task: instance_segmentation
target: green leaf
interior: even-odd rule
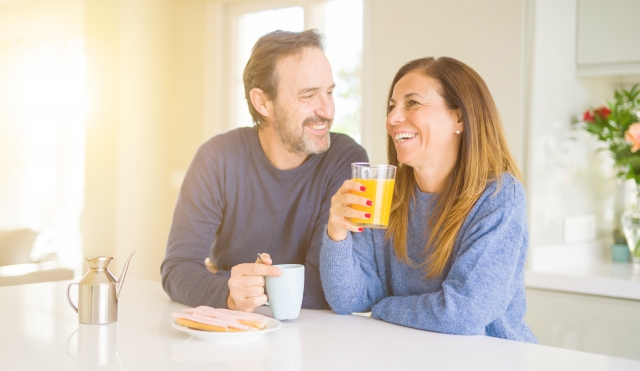
[[[603,128],[600,126],[594,123],[587,123],[586,130],[589,132],[594,134],[599,135],[602,133]]]
[[[634,171],[632,167],[629,166],[628,168],[629,170],[627,174],[626,180],[627,179],[635,179],[635,175],[636,176]]]
[[[640,84],[638,83],[637,83],[633,85],[629,92],[629,94],[628,96],[630,101],[632,101],[636,99],[640,93]]]

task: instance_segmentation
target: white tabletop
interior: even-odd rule
[[[257,342],[241,345],[220,345],[194,339],[172,327],[171,313],[181,311],[185,306],[169,300],[158,282],[127,278],[120,297],[118,323],[111,325],[78,325],[76,314],[67,303],[65,296],[67,282],[44,283],[16,286],[0,287],[0,370],[75,370],[79,369],[128,370],[366,370],[430,369],[437,370],[640,370],[640,362],[481,336],[456,336],[411,329],[360,316],[340,316],[328,311],[303,310],[299,319],[283,322],[282,328],[267,334]],[[263,306],[258,312],[269,315],[271,310]]]

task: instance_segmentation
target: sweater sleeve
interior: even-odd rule
[[[349,314],[355,312],[365,312],[370,310],[373,304],[381,300],[384,296],[383,286],[377,273],[374,251],[373,231],[369,229],[353,235],[349,232],[346,239],[342,241],[333,241],[328,235],[325,228],[323,234],[323,244],[320,259],[320,271],[326,298],[332,310],[339,314]]]
[[[306,255],[305,268],[305,287],[302,308],[317,309],[327,309],[327,303],[323,289],[320,276],[320,254],[323,244],[323,235],[326,235],[325,227],[328,219],[329,211],[331,204],[331,199],[346,179],[351,178],[351,163],[356,162],[368,162],[368,157],[365,150],[360,146],[353,144],[343,149],[335,163],[333,175],[328,181],[327,191],[323,197],[321,211],[316,220],[315,225],[310,241],[310,245]],[[351,143],[350,139],[347,143]]]
[[[394,323],[421,329],[454,334],[484,334],[486,326],[504,313],[518,285],[518,262],[527,243],[526,204],[524,191],[520,183],[503,182],[500,192],[482,199],[477,211],[461,233],[461,246],[453,259],[451,268],[439,291],[427,294],[403,297],[393,296],[383,299],[372,308],[372,317]]]
[[[200,147],[186,174],[175,209],[169,236],[165,258],[161,267],[162,285],[171,299],[192,306],[206,305],[217,308],[226,308],[226,300],[229,293],[228,278],[222,275],[209,272],[204,263],[205,258],[209,256],[210,251],[223,217],[223,193],[220,167],[209,143]]]

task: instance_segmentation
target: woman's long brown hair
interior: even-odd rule
[[[521,175],[507,145],[502,124],[494,101],[483,79],[471,68],[458,60],[447,57],[434,58],[428,57],[407,62],[396,74],[390,88],[387,104],[391,99],[395,85],[407,73],[415,71],[433,79],[438,83],[440,93],[450,110],[460,110],[464,127],[456,164],[436,193],[435,204],[432,215],[428,217],[428,228],[431,232],[424,250],[426,258],[420,265],[424,267],[426,278],[432,278],[442,275],[452,253],[457,236],[468,214],[491,180],[499,181],[502,173],[509,172],[521,181]],[[389,163],[398,166],[389,225],[386,234],[387,239],[393,239],[396,256],[407,264],[412,264],[407,254],[407,241],[409,202],[416,199],[414,192],[416,185],[412,167],[398,162],[393,138],[388,136],[387,152]]]

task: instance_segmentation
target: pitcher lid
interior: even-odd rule
[[[92,257],[87,257],[85,258],[87,261],[91,269],[106,269],[108,265],[113,258],[114,257],[106,256],[90,256]]]

